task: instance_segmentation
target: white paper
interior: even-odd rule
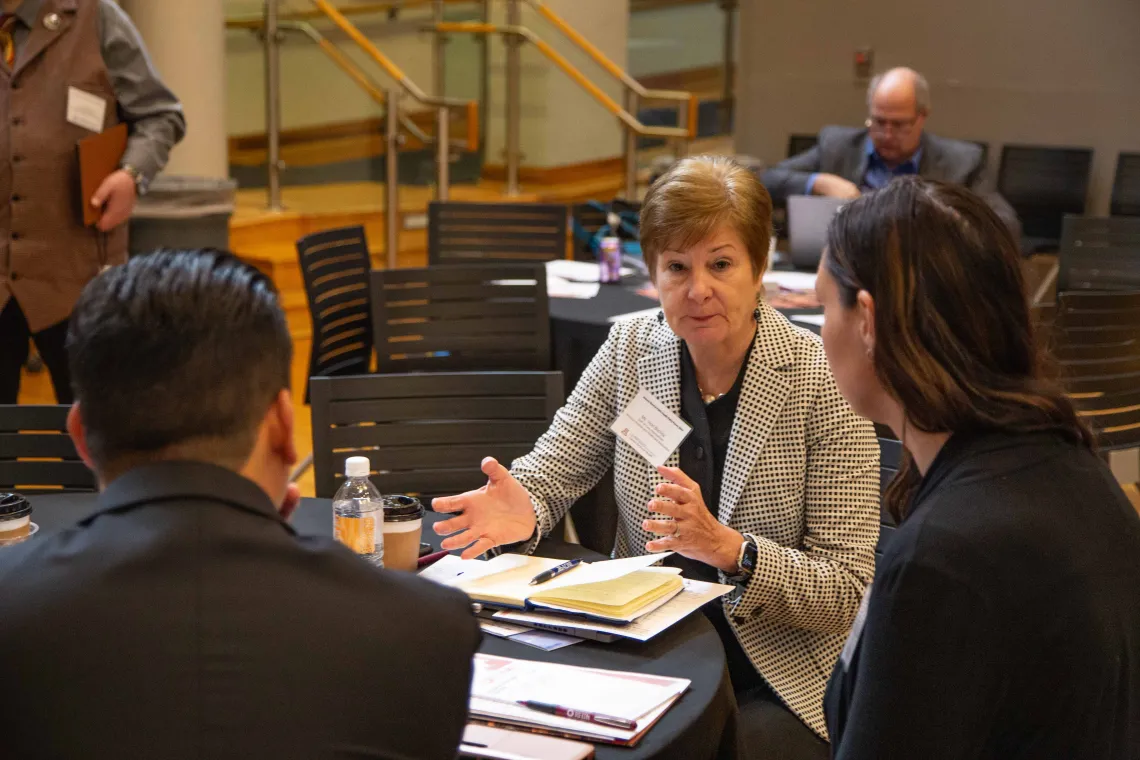
[[[104,127],[107,105],[106,100],[96,95],[91,94],[72,86],[68,88],[67,122],[96,133],[101,133]]]
[[[552,651],[579,643],[584,640],[576,637],[558,633],[530,629],[509,637],[510,641],[520,643],[546,651]]]
[[[508,623],[501,621],[496,621],[484,619],[479,619],[479,626],[485,632],[491,635],[502,638],[507,638],[532,630],[524,626]]]
[[[600,283],[600,267],[597,263],[559,259],[546,262],[546,267],[548,279],[554,277],[562,280],[580,283]],[[621,270],[622,277],[631,274],[633,270],[624,266]]]
[[[513,569],[526,563],[526,558],[513,554],[505,554],[486,561],[477,559],[463,560],[459,556],[448,554],[420,572],[418,576],[445,585],[449,585],[474,580],[484,576]]]
[[[662,311],[660,307],[646,309],[612,316],[607,320],[612,323],[634,319],[646,316],[655,316]]]
[[[535,701],[637,721],[684,691],[690,685],[687,680],[530,661],[475,654],[470,699],[490,701],[513,707],[518,700]]]
[[[809,314],[807,315],[795,315],[791,317],[791,320],[807,324],[810,324],[818,326],[824,326],[824,314]]]
[[[764,274],[763,283],[766,287],[776,287],[783,290],[797,292],[809,292],[815,290],[816,277],[815,273],[793,271],[769,271]]]
[[[640,389],[631,402],[612,425],[611,430],[622,440],[656,467],[662,466],[692,430],[691,426],[667,408],[657,399],[644,389]]]
[[[548,296],[558,298],[592,299],[598,294],[600,286],[597,282],[589,283],[573,282],[556,276],[548,276],[547,281]]]
[[[495,613],[494,619],[523,624],[531,623],[560,625],[612,634],[640,641],[647,641],[699,609],[708,602],[733,591],[732,586],[685,579],[683,590],[659,608],[625,625],[602,623],[588,620],[578,616],[568,616],[549,613],[505,611]]]
[[[619,559],[580,564],[575,568],[547,582],[534,587],[535,593],[562,587],[613,580],[646,568],[659,562],[672,554],[672,552],[664,552]]]

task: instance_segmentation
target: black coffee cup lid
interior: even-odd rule
[[[384,511],[384,519],[391,522],[410,521],[423,518],[424,509],[420,501],[416,498],[404,495],[392,495],[383,497]]]
[[[13,519],[27,516],[32,511],[31,504],[21,495],[17,493],[4,493],[0,495],[0,519]]]

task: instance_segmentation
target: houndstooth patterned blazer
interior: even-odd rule
[[[826,683],[874,571],[874,551],[879,529],[879,451],[871,423],[855,415],[836,388],[818,336],[795,327],[769,305],[762,304],[757,338],[752,348],[724,466],[718,515],[721,522],[759,539],[758,567],[747,586],[724,598],[725,613],[745,653],[777,694],[817,735],[827,738],[821,703]],[[641,554],[650,535],[640,525],[649,515],[646,506],[662,479],[648,462],[609,430],[614,420],[642,386],[676,414],[680,414],[680,341],[666,324],[651,316],[617,323],[568,400],[531,453],[513,462],[512,473],[531,494],[541,535],[547,535],[575,501],[589,491],[613,464],[620,517],[614,552],[617,558]],[[677,468],[680,454],[674,452],[667,465]],[[522,549],[533,552],[537,537]]]

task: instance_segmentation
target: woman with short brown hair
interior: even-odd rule
[[[893,428],[906,449],[902,468],[887,492],[887,506],[902,523],[887,543],[874,580],[833,675],[825,702],[835,758],[850,760],[877,758],[1002,758],[1132,760],[1140,757],[1140,520],[1104,463],[1094,454],[1092,438],[1063,393],[1045,376],[1024,293],[1017,241],[984,201],[963,188],[908,178],[850,203],[834,219],[816,287],[825,309],[824,343],[837,383],[856,411]]]
[[[823,687],[873,573],[878,526],[878,449],[870,423],[854,415],[833,384],[818,337],[794,326],[760,299],[771,229],[771,202],[756,176],[724,157],[683,159],[652,186],[642,208],[642,242],[651,275],[661,295],[662,313],[617,323],[568,400],[530,454],[515,461],[509,472],[492,458],[482,464],[490,483],[478,491],[435,501],[435,510],[462,514],[437,526],[447,549],[466,547],[467,558],[505,544],[527,553],[613,465],[619,512],[615,556],[669,550],[689,577],[732,583],[737,591],[705,609],[724,643],[742,715],[740,726],[758,757],[827,758],[822,708]],[[653,467],[609,428],[642,389],[693,429],[664,467]]]

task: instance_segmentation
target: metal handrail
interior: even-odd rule
[[[614,62],[575,29],[540,0],[525,0],[531,7],[548,21],[563,35],[570,40],[604,69],[618,80],[628,89],[643,99],[689,101],[695,97],[692,93],[683,91],[649,89],[644,86]]]
[[[398,11],[403,9],[431,4],[435,0],[403,0],[394,2],[369,3],[349,6],[340,9],[345,16],[364,15],[373,15]],[[262,18],[258,16],[245,16],[225,19],[225,27],[231,29],[239,29],[256,30],[262,27]],[[324,13],[318,10],[298,10],[280,15],[281,21],[303,21],[324,18]],[[450,3],[471,2],[471,0],[445,0]]]
[[[343,71],[351,78],[379,105],[386,105],[387,95],[381,86],[357,65],[323,34],[308,22],[284,21],[279,23],[279,28],[299,32],[305,35],[312,41]],[[404,113],[400,112],[399,124],[417,140],[426,143],[431,141],[429,136],[413,121]]]
[[[647,126],[603,91],[563,56],[555,50],[532,30],[526,27],[473,22],[443,22],[427,28],[442,33],[494,34],[500,33],[518,36],[533,44],[542,54],[561,69],[605,108],[624,122],[627,127],[640,135],[691,139],[695,137],[695,119],[683,127],[663,127]],[[693,110],[690,105],[689,114]]]

